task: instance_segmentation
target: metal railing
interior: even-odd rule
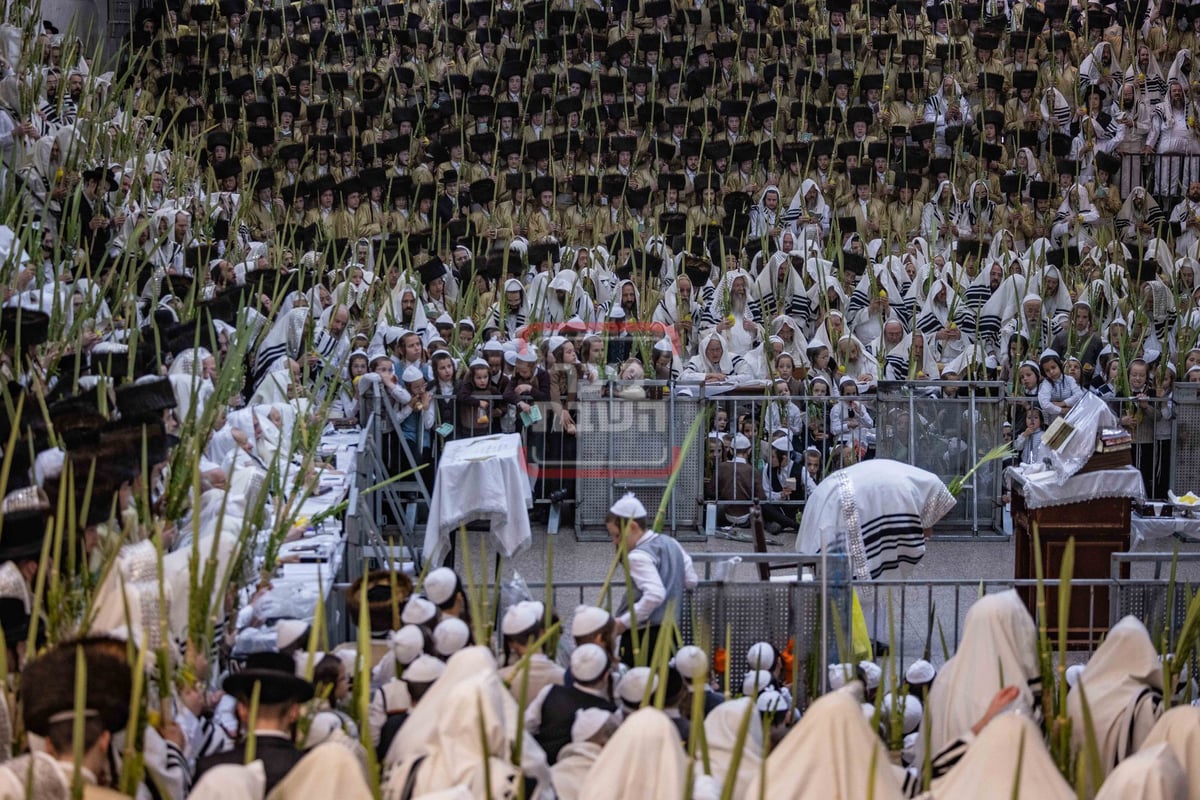
[[[845,583],[822,577],[821,558],[801,555],[729,554],[691,554],[703,576],[696,588],[686,591],[679,616],[683,642],[701,644],[712,656],[718,648],[727,651],[732,685],[737,686],[746,670],[745,653],[756,642],[765,641],[782,650],[790,644],[801,667],[801,687],[824,684],[825,666],[839,658],[833,625],[848,624],[849,613],[832,610],[843,603],[829,601],[836,593],[848,598]],[[1009,579],[964,580],[894,580],[854,583],[872,641],[887,646],[900,671],[920,657],[940,665],[953,655],[962,636],[968,611],[981,596],[1011,589],[1019,591],[1034,621],[1038,622],[1037,581]],[[1083,658],[1099,645],[1105,632],[1120,619],[1132,615],[1143,621],[1155,642],[1172,643],[1178,634],[1189,600],[1198,587],[1196,582],[1178,579],[1173,586],[1165,579],[1113,577],[1070,581],[1072,597],[1087,596],[1086,628],[1071,627],[1068,642],[1072,660]],[[617,608],[625,588],[578,581],[554,583],[551,600],[568,630],[573,609],[581,603]],[[760,563],[787,565],[782,581],[737,581],[740,569]],[[1123,563],[1173,559],[1173,554],[1121,554],[1113,556],[1114,576]],[[1046,603],[1051,640],[1057,642],[1057,602]],[[1040,585],[1050,599],[1065,587],[1059,580],[1046,579]],[[545,584],[528,584],[534,598],[545,598]],[[844,630],[841,641],[850,641],[849,630]],[[1187,560],[1200,563],[1199,553]]]
[[[756,499],[779,510],[786,522],[802,512],[805,494],[802,479],[789,500],[769,500],[763,480],[763,465],[770,460],[773,428],[787,428],[793,464],[805,460],[804,448],[815,445],[821,453],[822,475],[861,457],[891,458],[926,469],[949,483],[1005,439],[1004,421],[1014,422],[1013,435],[1021,435],[1027,397],[1009,395],[999,382],[885,382],[856,401],[870,414],[872,425],[849,433],[830,428],[839,397],[771,395],[761,388],[711,396],[704,386],[695,387],[695,396],[682,396],[662,382],[600,382],[590,395],[567,404],[576,430],[569,434],[555,418],[556,403],[532,401],[542,418],[527,425],[514,406],[498,395],[480,395],[467,402],[489,401],[488,417],[484,425],[454,397],[438,399],[434,430],[427,432],[430,444],[429,484],[446,439],[500,432],[517,432],[522,436],[529,464],[538,471],[533,484],[534,503],[541,508],[570,509],[577,537],[584,540],[608,539],[603,529],[605,511],[620,494],[632,490],[653,514],[659,510],[671,472],[679,470],[666,510],[664,531],[684,540],[704,538],[710,523],[726,523],[730,507],[746,507]],[[1180,493],[1200,485],[1200,385],[1181,383],[1175,386],[1171,418],[1135,426],[1131,461],[1147,475],[1147,496],[1164,500],[1168,487]],[[964,487],[955,510],[936,528],[936,537],[1003,535],[1002,462],[992,462],[976,472]],[[726,434],[744,429],[752,443],[748,492],[729,487],[728,444],[712,438],[721,417]],[[393,487],[371,495],[369,502],[374,519],[403,519],[409,528],[420,527],[414,512],[428,499]],[[360,459],[361,489],[379,482],[388,474],[378,456]],[[706,428],[684,456],[682,448],[693,422],[704,414]],[[1136,399],[1104,398],[1120,417]],[[380,433],[369,423],[369,453],[381,454]],[[1168,401],[1150,398],[1151,405]]]

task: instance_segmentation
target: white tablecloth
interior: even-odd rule
[[[1135,513],[1131,519],[1132,535],[1132,547],[1136,548],[1144,541],[1167,538],[1176,536],[1187,541],[1200,541],[1200,519],[1194,519],[1178,517],[1144,517]]]
[[[426,528],[423,557],[431,564],[439,565],[450,548],[450,538],[462,524],[477,520],[488,520],[498,551],[508,557],[529,545],[531,537],[528,509],[532,504],[530,478],[519,434],[507,434],[456,440],[447,445],[440,460]]]
[[[1031,509],[1072,504],[1103,498],[1130,498],[1136,503],[1145,499],[1142,475],[1136,468],[1131,466],[1115,470],[1105,470],[1076,474],[1060,486],[1052,482],[1058,478],[1054,471],[1027,474],[1016,468],[1008,468],[1007,475],[1015,483],[1021,486],[1024,494],[1026,507]]]

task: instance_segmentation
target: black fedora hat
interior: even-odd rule
[[[260,703],[267,705],[276,705],[287,702],[304,703],[314,696],[314,685],[295,675],[295,663],[292,657],[281,653],[267,652],[250,654],[243,669],[226,677],[222,685],[223,690],[241,700],[248,701],[251,697],[256,683],[260,685]]]

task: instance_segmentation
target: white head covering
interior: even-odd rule
[[[1185,800],[1188,796],[1188,776],[1167,744],[1163,743],[1149,747],[1145,747],[1125,760],[1107,776],[1095,800]]]
[[[213,767],[205,772],[187,795],[189,799],[206,800],[264,800],[266,781],[264,766],[262,760],[257,760],[248,765],[234,764],[221,764]]]
[[[310,797],[336,797],[351,800],[370,800],[373,796],[359,761],[348,747],[335,740],[320,745],[307,752],[304,757],[269,793],[270,800],[297,800]]]
[[[738,736],[747,716],[751,716],[738,765],[733,797],[752,797],[745,792],[750,783],[760,771],[763,747],[762,721],[751,698],[740,698],[722,703],[710,712],[704,719],[704,732],[708,747],[711,777],[723,785],[733,764]]]
[[[1141,747],[1143,751],[1160,744],[1167,744],[1175,757],[1185,770],[1188,781],[1188,797],[1200,797],[1200,708],[1193,706],[1177,706],[1165,713],[1152,730]]]
[[[1085,692],[1105,775],[1122,760],[1137,751],[1154,726],[1161,712],[1160,703],[1163,689],[1162,670],[1156,649],[1144,625],[1135,617],[1127,616],[1112,627],[1104,641],[1092,656],[1079,678]],[[1078,750],[1083,747],[1085,726],[1080,691],[1077,685],[1067,696],[1067,712],[1071,719],[1073,745]]]
[[[1029,716],[1019,713],[1001,714],[990,722],[970,746],[960,761],[939,781],[934,784],[932,794],[936,800],[962,798],[977,800],[1009,800],[1014,797],[1048,800],[1072,800],[1077,795],[1058,770],[1045,746],[1042,734]]]
[[[679,734],[674,724],[663,712],[653,708],[643,708],[629,716],[609,741],[588,773],[579,800],[658,800],[683,797],[686,774],[686,761]]]
[[[897,800],[903,796],[899,782],[891,768],[884,742],[873,732],[860,709],[860,689],[857,683],[823,696],[812,705],[796,727],[788,733],[767,758],[765,772],[756,773],[744,797],[760,797],[760,782],[765,783],[766,795],[772,797],[786,797],[790,800],[828,800],[832,798],[865,798],[872,795],[876,800]],[[873,787],[870,778],[872,761],[875,765]]]
[[[994,695],[1007,686],[1017,686],[1020,691],[1019,705],[1027,710],[1032,707],[1033,693],[1028,682],[1041,676],[1037,658],[1035,623],[1014,589],[985,596],[972,605],[967,614],[961,640],[955,654],[935,677],[927,699],[929,734],[929,746],[934,754],[971,729],[985,713]]]

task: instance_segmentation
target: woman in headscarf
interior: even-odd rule
[[[822,243],[831,223],[831,211],[817,182],[810,178],[805,180],[790,202],[787,210],[783,215],[783,221],[791,226],[793,231],[801,242],[813,242]]]
[[[1092,656],[1067,697],[1067,713],[1072,723],[1072,745],[1076,753],[1082,753],[1086,740],[1082,693],[1086,692],[1091,726],[1099,748],[1101,772],[1106,775],[1123,760],[1138,751],[1162,714],[1163,675],[1157,650],[1144,625],[1134,617],[1125,617],[1110,629],[1104,641]]]
[[[1018,706],[1028,712],[1035,712],[1040,704],[1041,678],[1037,655],[1037,628],[1015,589],[986,595],[968,609],[962,636],[955,654],[938,673],[930,689],[926,705],[927,716],[919,738],[917,764],[926,738],[931,752],[937,753],[956,739],[966,735],[984,714],[992,697],[1005,686],[1015,686],[1019,689]]]
[[[762,770],[756,772],[744,797],[786,797],[792,800],[828,800],[832,798],[873,798],[877,800],[897,800],[904,796],[898,776],[891,766],[884,743],[872,729],[862,710],[860,684],[855,684],[822,696],[811,705],[800,721],[769,754]]]

